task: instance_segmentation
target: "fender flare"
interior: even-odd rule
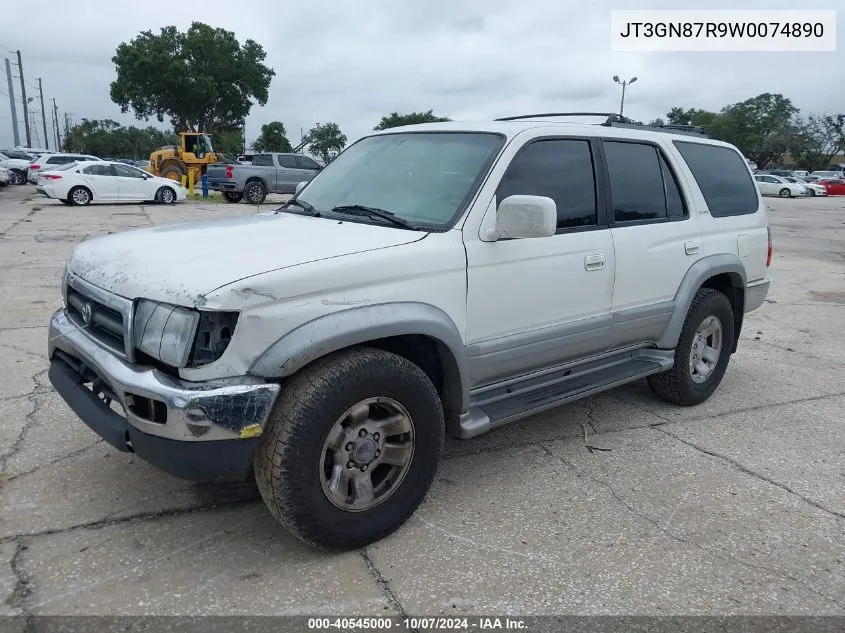
[[[718,254],[705,257],[695,262],[686,273],[674,298],[675,307],[669,322],[657,346],[662,349],[674,349],[677,345],[688,312],[692,301],[696,293],[708,279],[720,274],[728,274],[733,287],[739,289],[744,294],[747,281],[745,267],[738,256],[730,254]],[[738,318],[742,319],[742,314],[738,314]]]
[[[464,342],[455,323],[444,311],[430,304],[411,302],[397,302],[353,307],[316,318],[290,331],[270,345],[252,364],[248,373],[267,378],[276,378],[290,376],[306,365],[330,353],[352,346],[379,339],[404,335],[423,335],[435,340],[444,372],[444,401],[459,409],[456,413],[467,411],[469,404],[469,376]]]

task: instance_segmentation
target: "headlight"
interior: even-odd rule
[[[133,345],[140,351],[173,367],[185,367],[188,361],[194,336],[200,316],[198,312],[162,303],[142,299],[136,307],[133,326]]]

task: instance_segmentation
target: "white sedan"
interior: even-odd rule
[[[809,191],[805,185],[788,182],[785,178],[768,174],[755,174],[754,178],[761,195],[769,195],[778,196],[782,198],[799,197],[803,197],[809,195]]]
[[[782,179],[788,182],[802,185],[806,188],[810,196],[827,196],[827,191],[824,186],[811,183],[800,177],[782,177]]]
[[[187,190],[175,181],[155,176],[131,166],[122,163],[103,161],[82,161],[60,165],[37,175],[36,192],[70,205],[86,205],[92,202],[138,202],[153,201],[168,205],[187,198]]]

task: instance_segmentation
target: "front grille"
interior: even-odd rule
[[[73,287],[67,287],[67,311],[70,318],[77,326],[81,328],[93,339],[122,357],[126,357],[126,337],[128,328],[122,313]]]

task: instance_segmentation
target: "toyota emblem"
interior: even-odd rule
[[[83,321],[85,325],[90,325],[92,318],[92,307],[90,303],[86,303],[82,305],[81,314]]]

